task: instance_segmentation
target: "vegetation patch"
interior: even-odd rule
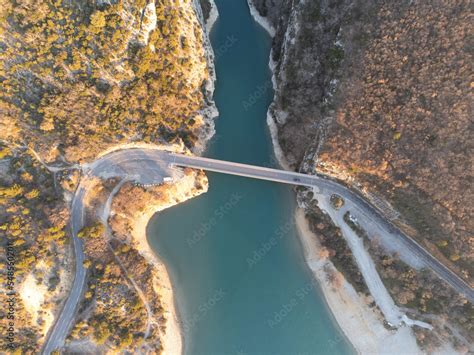
[[[331,220],[330,217],[325,214],[316,206],[312,206],[309,210],[306,211],[306,217],[309,221],[311,230],[320,237],[321,244],[329,251],[329,258],[334,265],[354,287],[359,292],[365,294],[369,294],[369,292],[362,275],[359,270],[350,249],[339,228],[334,225]]]

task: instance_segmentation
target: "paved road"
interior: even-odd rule
[[[76,308],[81,296],[85,281],[86,271],[83,265],[84,257],[81,240],[76,236],[83,224],[84,214],[82,203],[86,191],[82,183],[78,188],[74,197],[71,209],[71,226],[75,255],[75,276],[73,286],[66,302],[45,344],[43,353],[48,354],[63,344],[69,330],[73,321]]]
[[[83,166],[83,178],[75,194],[71,209],[71,224],[76,260],[76,273],[71,292],[58,319],[53,327],[45,344],[43,354],[49,354],[54,350],[62,346],[71,327],[85,285],[86,271],[83,265],[84,255],[81,242],[76,233],[84,226],[84,206],[83,201],[87,191],[87,182],[89,177],[109,178],[114,177],[130,180],[146,185],[161,183],[166,175],[178,180],[182,173],[174,167],[187,167],[222,173],[309,187],[318,188],[321,193],[332,194],[337,194],[353,204],[369,220],[398,238],[401,244],[422,261],[425,266],[431,269],[443,280],[474,303],[474,291],[467,283],[434,257],[414,240],[400,230],[389,221],[373,206],[357,193],[336,182],[322,176],[310,175],[288,171],[186,155],[167,152],[155,149],[136,148],[116,151],[102,157],[89,165]]]
[[[144,185],[157,184],[162,182],[165,175],[178,179],[181,172],[168,168],[168,163],[158,158],[155,154],[149,155],[152,149],[131,149],[111,153],[97,160],[92,164],[83,166],[83,176],[74,196],[71,207],[71,218],[70,222],[75,256],[75,276],[69,296],[65,303],[61,312],[49,334],[43,348],[43,354],[49,354],[53,351],[62,347],[73,323],[78,306],[83,294],[86,278],[86,270],[83,264],[85,258],[81,240],[76,236],[84,225],[84,218],[85,214],[84,201],[89,188],[88,183],[91,177],[109,178],[114,177],[132,180]]]

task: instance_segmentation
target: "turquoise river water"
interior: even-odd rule
[[[221,174],[209,173],[209,192],[155,215],[148,225],[147,232],[149,243],[167,266],[175,293],[177,308],[183,324],[185,354],[352,354],[353,350],[332,317],[320,291],[304,261],[294,222],[295,198],[291,186]],[[276,166],[266,121],[266,112],[272,98],[271,75],[268,64],[271,41],[268,35],[251,17],[245,0],[219,0],[217,4],[220,16],[212,31],[211,40],[216,56],[216,81],[215,99],[220,115],[216,122],[216,133],[204,155],[209,157],[259,165]]]

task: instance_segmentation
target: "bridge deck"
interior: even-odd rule
[[[239,163],[224,161],[208,158],[169,153],[169,160],[171,165],[201,169],[216,172],[241,176],[252,178],[267,180],[294,185],[313,187],[321,182],[321,178],[317,176],[282,170]]]

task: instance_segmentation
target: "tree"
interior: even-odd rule
[[[98,12],[93,13],[91,17],[91,25],[90,29],[93,33],[97,34],[101,32],[103,28],[106,24],[105,14],[100,11],[96,11]]]
[[[25,193],[25,197],[29,200],[33,199],[39,196],[39,191],[38,189],[34,189],[32,190],[26,194]]]
[[[23,188],[19,185],[18,184],[14,184],[14,185],[8,188],[0,187],[0,197],[11,198],[17,197],[19,195],[23,192]]]
[[[2,147],[0,150],[0,160],[3,159],[8,156],[11,155],[11,150],[7,147]]]
[[[80,238],[96,238],[100,237],[103,233],[104,231],[104,227],[102,223],[98,222],[94,224],[83,228],[79,231],[78,236]]]

